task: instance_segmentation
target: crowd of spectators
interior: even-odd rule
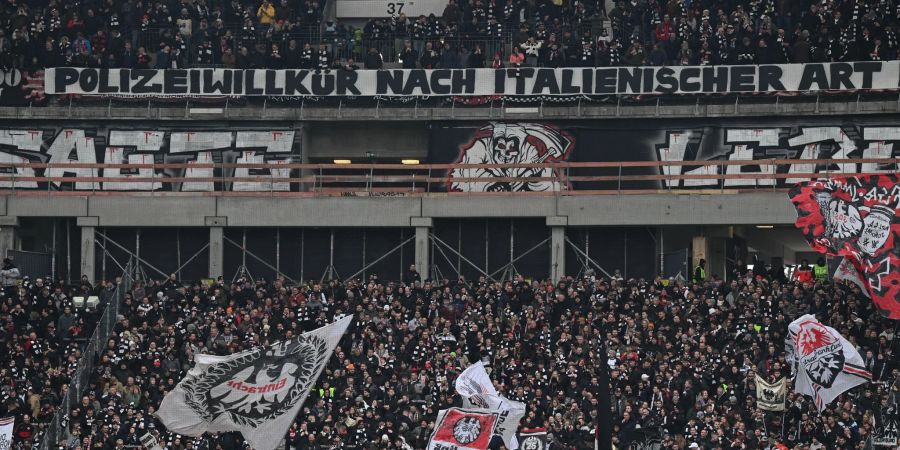
[[[638,0],[611,2],[598,0],[448,0],[442,13],[410,18],[401,13],[363,23],[326,21],[323,17],[324,0],[122,0],[10,0],[0,5],[0,66],[33,69],[55,66],[80,66],[146,68],[176,68],[210,66],[237,68],[382,68],[387,60],[405,68],[432,68],[493,67],[525,65],[546,67],[743,64],[894,60],[898,54],[897,26],[900,19],[900,2],[893,0],[745,0],[729,2],[718,0]]]
[[[644,0],[620,1],[608,4],[604,1],[554,1],[450,0],[441,17],[406,18],[402,15],[388,19],[373,18],[363,29],[363,36],[374,39],[411,39],[413,43],[438,41],[432,49],[415,48],[418,60],[402,57],[403,66],[485,67],[485,60],[493,67],[522,65],[550,67],[636,66],[798,63],[840,61],[876,61],[897,59],[898,45],[896,30],[900,19],[900,2],[866,0],[826,1],[748,0],[729,2],[706,0]],[[508,54],[497,54],[507,47],[497,43],[512,43]],[[452,39],[461,37],[466,44],[456,46]],[[477,47],[488,55],[472,57]]]
[[[91,334],[102,311],[112,297],[115,287],[113,282],[100,283],[95,286],[85,280],[75,284],[49,278],[22,278],[18,268],[11,260],[5,259],[0,273],[0,363],[0,417],[14,416],[16,420],[14,435],[15,448],[31,448],[30,444],[37,439],[53,417],[69,382],[75,373],[87,337]],[[96,305],[75,301],[76,297],[88,297],[95,294],[100,302]]]
[[[157,433],[165,449],[246,449],[238,432],[191,438],[169,434],[152,416],[164,396],[187,372],[196,353],[227,354],[277,341],[324,325],[340,314],[354,314],[354,320],[284,441],[287,449],[424,449],[439,410],[462,402],[453,389],[455,377],[474,361],[485,361],[501,394],[528,405],[520,428],[546,428],[556,449],[592,449],[597,424],[613,424],[617,449],[657,439],[665,449],[764,449],[779,443],[793,449],[863,449],[868,438],[896,409],[899,373],[894,324],[882,318],[856,286],[819,279],[792,280],[757,266],[755,271],[736,270],[724,280],[715,275],[701,283],[667,279],[578,278],[547,280],[424,280],[411,268],[403,280],[388,282],[378,278],[289,285],[284,279],[186,284],[174,279],[136,283],[126,294],[118,322],[98,360],[81,400],[68,416],[69,435],[51,447],[70,450],[140,448],[140,436]],[[74,324],[84,319],[70,317],[70,298],[61,286],[36,280],[7,291],[0,314],[6,359],[2,368],[3,414],[15,415],[17,448],[29,448],[34,432],[32,422],[46,420],[72,372],[80,350]],[[772,381],[791,375],[783,351],[788,322],[805,313],[814,314],[857,346],[875,380],[843,395],[818,414],[810,398],[790,393],[786,413],[766,413],[756,407],[755,374]],[[598,408],[598,369],[609,368],[612,410]],[[75,287],[109,298],[115,283]]]
[[[268,0],[256,1],[227,0],[165,1],[135,0],[10,0],[0,5],[0,66],[30,69],[64,66],[121,68],[178,68],[211,66],[234,67],[279,67],[279,52],[289,57],[289,45],[317,44],[322,14],[322,4],[317,0],[279,0],[277,6]],[[300,58],[298,47],[295,57]]]

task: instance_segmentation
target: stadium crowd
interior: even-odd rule
[[[90,335],[102,311],[111,299],[115,289],[115,282],[103,282],[93,286],[84,279],[81,283],[71,284],[62,280],[54,281],[50,278],[22,279],[18,267],[10,260],[5,258],[0,273],[0,364],[0,417],[14,416],[17,424],[14,433],[15,448],[31,448],[29,444],[40,435],[43,427],[53,418],[66,386],[76,370],[86,337]],[[96,294],[100,302],[96,305],[75,304],[76,297],[84,297]]]
[[[438,410],[462,402],[453,389],[455,377],[474,361],[485,361],[502,396],[528,404],[521,428],[546,428],[556,449],[593,449],[596,426],[612,424],[617,449],[657,439],[665,449],[764,449],[779,443],[793,449],[863,449],[875,426],[896,411],[899,372],[894,324],[882,318],[857,287],[818,279],[786,279],[783,273],[767,273],[759,264],[754,271],[737,270],[724,280],[715,275],[706,280],[594,278],[533,281],[518,277],[513,281],[423,280],[412,267],[403,280],[388,282],[371,275],[367,280],[289,285],[284,279],[219,281],[208,286],[171,279],[134,284],[121,307],[119,321],[68,421],[69,436],[50,447],[70,450],[140,448],[140,436],[154,429],[166,450],[246,448],[237,432],[193,438],[171,435],[152,417],[164,395],[185,375],[196,353],[227,354],[277,341],[326,324],[339,314],[352,313],[355,319],[284,441],[289,449],[420,449],[426,446]],[[71,297],[61,283],[37,281],[7,288],[0,310],[4,348],[0,379],[4,396],[0,416],[16,416],[16,448],[31,448],[36,436],[34,422],[44,422],[67,383],[78,355],[77,319],[71,319]],[[783,351],[788,322],[804,313],[812,313],[857,345],[875,379],[842,395],[819,415],[810,398],[789,393],[787,413],[767,413],[756,408],[755,374],[772,381],[791,375]],[[609,368],[612,410],[598,410],[598,368]],[[86,282],[72,289],[109,298],[116,283],[102,283],[92,289]]]
[[[31,69],[58,66],[149,68],[221,67],[236,68],[382,68],[385,60],[406,68],[500,67],[525,65],[542,67],[743,64],[894,60],[898,55],[897,25],[900,20],[900,2],[893,0],[745,0],[730,2],[707,0],[680,1],[640,0],[609,2],[598,0],[449,0],[442,13],[410,18],[401,13],[388,17],[375,17],[364,24],[323,19],[324,0],[195,0],[191,1],[107,0],[10,0],[0,5],[0,66]]]

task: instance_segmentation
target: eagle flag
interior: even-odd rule
[[[787,361],[791,364],[795,377],[795,391],[812,397],[819,412],[836,397],[848,390],[871,380],[871,375],[864,367],[864,362],[856,349],[834,329],[821,323],[812,315],[806,314],[789,324],[786,342]]]
[[[859,287],[864,295],[870,298],[869,288],[863,280],[854,258],[850,257],[844,257],[836,269],[833,278],[839,282],[848,281]]]
[[[821,253],[849,258],[851,263],[860,269],[862,281],[870,296],[883,315],[893,319],[900,319],[900,223],[896,217],[900,208],[900,175],[894,174],[831,178],[801,183],[791,189],[789,195],[798,213],[795,226],[801,229],[812,248]]]
[[[530,431],[524,431],[518,434],[518,438],[521,450],[549,450],[548,434],[545,429],[541,428],[542,429],[533,429]]]
[[[13,448],[12,443],[14,429],[15,417],[12,416],[0,419],[0,450],[9,450]]]
[[[777,412],[776,411],[785,411],[786,387],[786,378],[783,378],[774,383],[769,383],[757,374],[756,377],[757,406],[761,410]]]
[[[164,397],[156,416],[173,433],[196,437],[206,432],[239,431],[254,450],[274,450],[288,429],[331,356],[352,319],[351,314],[333,323],[282,342],[226,356],[195,354],[195,365],[173,390]]]
[[[525,414],[526,408],[523,403],[509,400],[499,394],[494,387],[485,369],[483,362],[479,361],[466,369],[457,378],[455,384],[456,391],[463,399],[463,406],[467,408],[478,408],[488,410],[498,414],[498,422],[493,434],[501,437],[506,447],[511,450],[519,449],[516,433],[519,423]]]
[[[490,444],[498,418],[498,413],[480,409],[450,408],[439,412],[435,428],[428,445],[427,450],[486,450]]]

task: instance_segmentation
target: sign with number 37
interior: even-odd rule
[[[405,1],[387,0],[337,0],[336,11],[338,18],[386,18],[403,14],[411,18],[415,18],[421,15],[427,16],[433,14],[440,16],[447,4],[446,0],[409,0]]]

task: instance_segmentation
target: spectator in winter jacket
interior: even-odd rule
[[[474,49],[469,53],[468,58],[466,65],[467,68],[485,68],[485,57],[484,52],[482,49],[481,44],[476,43]]]
[[[664,50],[659,42],[653,44],[653,48],[649,56],[649,64],[653,66],[663,66],[667,64],[668,58],[665,50]]]
[[[451,47],[449,42],[444,42],[440,55],[439,68],[446,69],[452,69],[461,68],[458,50],[455,48]]]
[[[399,59],[401,64],[404,69],[413,69],[417,67],[418,59],[418,54],[414,48],[412,47],[412,43],[409,41],[405,41],[404,46],[399,55]]]
[[[425,48],[420,59],[421,68],[426,69],[435,69],[439,61],[439,54],[434,50],[431,42],[427,42],[425,45]]]
[[[365,57],[364,62],[366,69],[377,69],[379,70],[383,68],[383,62],[382,55],[373,47],[369,49],[369,50]]]
[[[263,0],[262,3],[258,9],[256,14],[261,25],[269,25],[273,23],[276,15],[276,11],[274,6],[267,0]]]

